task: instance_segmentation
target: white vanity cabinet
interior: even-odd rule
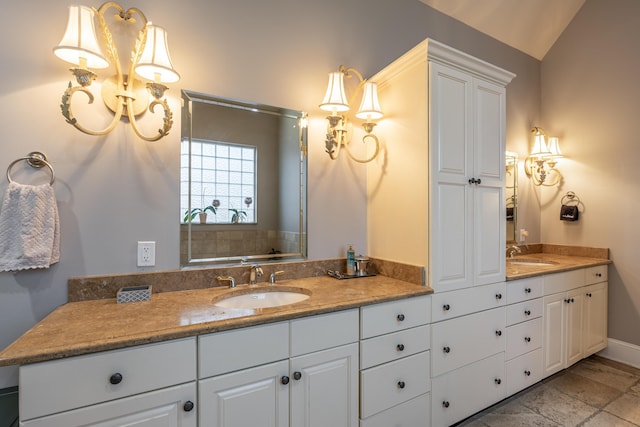
[[[197,426],[196,359],[196,338],[190,338],[162,343],[146,345],[88,355],[20,366],[20,408],[21,426],[38,427],[64,427],[98,425],[107,427],[159,425],[181,427],[193,427]]]
[[[408,427],[429,426],[430,418],[429,408],[430,404],[430,332],[431,304],[429,295],[414,298],[378,304],[361,308],[360,393],[360,427]]]
[[[544,377],[553,374],[606,347],[607,321],[607,266],[603,265],[544,276],[544,297],[543,301],[544,309]]]
[[[507,282],[507,304],[506,308],[507,318],[507,341],[505,357],[506,361],[507,395],[511,395],[542,380],[543,308],[543,276],[530,278],[517,280]]]
[[[358,337],[359,325],[358,310],[354,309],[271,324],[240,329],[199,337],[199,357],[200,425],[222,427],[271,426],[275,427],[329,425],[333,426],[356,427],[358,417]]]

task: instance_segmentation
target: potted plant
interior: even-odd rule
[[[233,212],[231,219],[232,224],[233,223],[239,223],[241,220],[246,219],[247,215],[245,211],[237,210],[239,209],[229,208],[229,211]]]
[[[207,217],[207,212],[209,211],[216,215],[216,209],[213,205],[209,205],[203,208],[194,208],[190,210],[192,211],[187,210],[184,217],[183,222],[190,222],[198,215],[201,224],[205,224]]]

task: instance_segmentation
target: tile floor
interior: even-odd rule
[[[629,366],[596,356],[592,356],[553,376],[489,408],[458,424],[457,427],[560,427],[627,427],[640,426],[640,370]]]

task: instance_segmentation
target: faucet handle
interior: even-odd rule
[[[231,276],[217,276],[216,279],[219,282],[229,282],[229,286],[230,288],[234,288],[236,286],[234,278]]]
[[[275,284],[276,282],[276,276],[279,276],[284,274],[285,272],[281,270],[270,273],[269,282],[271,284]]]

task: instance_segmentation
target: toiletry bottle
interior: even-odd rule
[[[349,275],[353,275],[356,273],[355,270],[355,252],[352,245],[349,245],[347,252],[346,259],[346,274]]]

